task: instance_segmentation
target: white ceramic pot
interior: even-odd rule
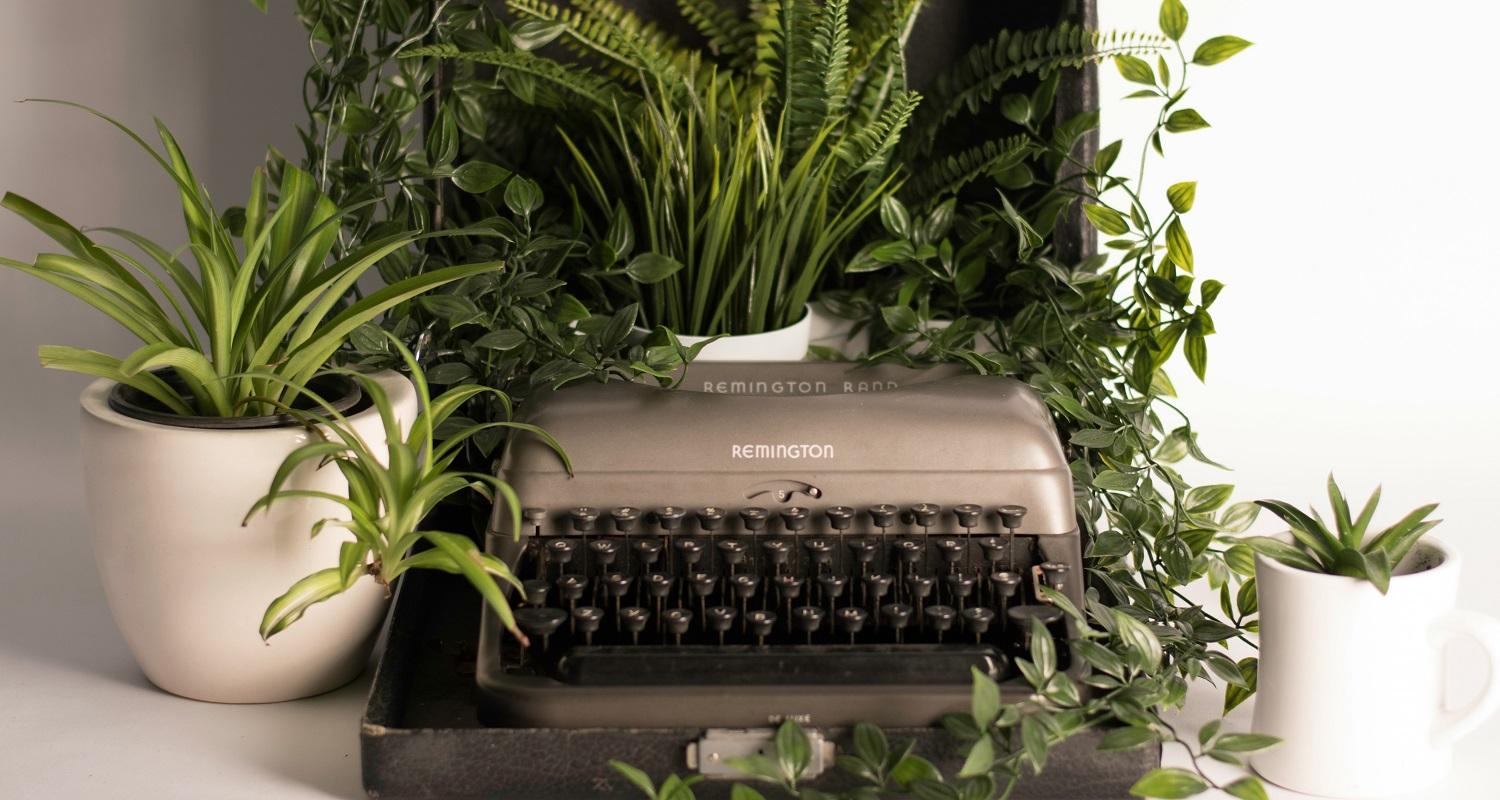
[[[277,702],[330,691],[357,677],[364,667],[387,604],[384,590],[368,579],[342,595],[311,608],[301,620],[266,643],[259,638],[258,626],[266,606],[302,577],[337,563],[343,530],[331,526],[312,540],[308,530],[321,517],[347,517],[341,506],[325,500],[285,500],[241,526],[245,513],[266,491],[285,455],[308,440],[310,433],[302,427],[215,431],[145,422],[113,411],[106,400],[113,383],[100,379],[82,394],[82,445],[94,551],[110,609],[132,653],[150,681],[166,691],[199,700],[239,703]],[[344,494],[348,487],[336,468],[317,469],[311,461],[294,474],[289,487]],[[414,388],[406,378],[390,372],[376,375],[404,422],[414,419],[417,405]],[[384,441],[379,413],[373,408],[351,415],[350,424],[370,442]]]
[[[867,326],[854,333],[856,321],[833,315],[820,301],[809,305],[810,328],[809,333],[810,344],[838,352],[846,358],[854,359],[869,352],[869,330]]]
[[[1281,738],[1284,742],[1251,758],[1254,769],[1271,782],[1299,792],[1340,798],[1363,798],[1412,793],[1443,779],[1450,767],[1452,744],[1500,706],[1500,621],[1455,608],[1461,563],[1457,551],[1428,536],[1413,550],[1383,596],[1365,580],[1307,572],[1258,556],[1256,570],[1260,615],[1260,660],[1253,726],[1256,732]],[[1479,697],[1460,709],[1444,708],[1446,662],[1444,645],[1458,637],[1471,637],[1486,649],[1490,661],[1489,682]]]
[[[789,326],[760,333],[724,336],[709,343],[699,353],[695,360],[705,362],[777,362],[802,361],[806,356],[810,340],[813,317],[810,306],[799,321]],[[713,337],[678,334],[678,340],[688,347]]]

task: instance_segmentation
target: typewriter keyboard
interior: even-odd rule
[[[900,683],[940,676],[966,683],[972,665],[997,678],[1009,677],[1010,658],[1026,652],[1035,619],[1060,640],[1066,635],[1063,612],[1045,598],[1042,585],[1068,594],[1077,565],[1048,558],[1041,536],[1023,534],[1025,507],[964,505],[947,508],[921,503],[905,507],[759,508],[574,508],[563,514],[528,508],[523,511],[523,540],[512,563],[525,591],[513,614],[524,639],[505,636],[501,653],[506,673],[542,675],[575,684],[612,685],[767,682],[836,683],[852,679]],[[963,534],[927,533],[946,514]],[[1062,669],[1068,667],[1066,648],[1059,648]]]

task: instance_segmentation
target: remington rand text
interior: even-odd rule
[[[809,444],[782,443],[778,444],[731,444],[731,459],[830,459],[834,457],[834,449],[832,444]]]

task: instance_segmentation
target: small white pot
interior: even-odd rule
[[[341,506],[325,500],[284,500],[240,526],[245,513],[266,491],[283,458],[311,436],[303,427],[238,430],[195,429],[143,421],[115,412],[106,401],[113,383],[100,379],[82,394],[82,444],[94,551],[110,609],[127,644],[148,679],[162,689],[185,697],[216,702],[255,703],[289,700],[329,691],[359,676],[387,607],[384,589],[363,579],[349,592],[313,607],[300,621],[265,643],[257,629],[266,606],[302,577],[337,564],[343,529],[329,526],[314,540],[309,529],[321,517],[349,518]],[[296,472],[287,487],[345,494],[348,487],[338,470],[308,462]],[[389,372],[374,376],[391,397],[400,418],[407,423],[416,415],[415,390],[405,377]],[[371,443],[385,438],[377,409],[371,408],[349,417],[352,427]]]
[[[838,352],[846,358],[854,359],[865,354],[870,350],[868,325],[854,333],[856,321],[834,315],[820,302],[809,304],[809,315],[811,322],[809,333],[810,344]]]
[[[1266,780],[1299,792],[1340,798],[1366,798],[1412,793],[1442,780],[1450,769],[1452,744],[1500,706],[1500,621],[1455,607],[1461,563],[1456,550],[1428,536],[1409,555],[1404,568],[1392,580],[1385,596],[1365,580],[1306,572],[1259,556],[1255,562],[1260,612],[1260,658],[1253,727],[1256,732],[1282,738],[1282,744],[1253,756],[1252,765]],[[1444,709],[1445,644],[1458,637],[1471,637],[1486,649],[1490,662],[1489,682],[1480,696],[1462,709]]]
[[[723,336],[707,344],[697,355],[696,360],[702,362],[778,362],[801,361],[807,356],[813,317],[810,306],[799,321],[789,326],[759,333]],[[684,346],[691,346],[708,340],[714,337],[678,334],[678,339]],[[641,334],[646,331],[637,329]]]

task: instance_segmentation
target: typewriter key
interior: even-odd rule
[[[607,567],[615,562],[619,549],[619,544],[615,540],[597,539],[589,542],[588,548],[594,563],[599,565],[601,573],[605,572]]]
[[[999,536],[985,536],[978,540],[985,562],[992,571],[995,565],[1005,556],[1005,543]]]
[[[854,508],[844,506],[835,506],[830,508],[825,512],[831,529],[835,531],[844,531],[850,528],[855,514]]]
[[[820,574],[816,579],[820,592],[820,597],[826,600],[831,604],[835,599],[841,596],[848,581],[844,576],[834,573]]]
[[[694,572],[689,578],[689,583],[693,593],[700,601],[700,612],[705,611],[707,597],[712,594],[717,583],[717,578],[710,572]]]
[[[1013,645],[1016,649],[1016,654],[1024,656],[1029,652],[1033,620],[1049,630],[1063,620],[1064,612],[1055,606],[1047,605],[1023,605],[1008,609],[1007,618],[1015,632]]]
[[[749,632],[756,637],[756,646],[764,646],[766,637],[772,633],[777,619],[776,613],[768,610],[754,610],[745,615],[748,623]]]
[[[664,615],[666,629],[674,638],[674,644],[681,646],[683,636],[690,628],[693,615],[690,610],[679,608],[666,611]]]
[[[911,507],[908,512],[913,522],[923,528],[924,535],[937,520],[941,512],[941,507],[931,503],[920,503]]]
[[[1065,578],[1070,569],[1069,564],[1062,562],[1049,561],[1041,564],[1039,568],[1043,575],[1046,585],[1058,592],[1063,592],[1065,587]]]
[[[898,510],[894,505],[886,504],[871,506],[868,510],[874,524],[880,531],[882,550],[887,550],[887,530],[895,521]]]
[[[686,568],[690,569],[700,561],[704,552],[704,545],[702,540],[691,538],[683,538],[677,540],[674,544],[680,559]]]
[[[863,537],[848,540],[846,544],[852,556],[859,565],[860,573],[862,577],[868,570],[877,553],[879,546],[874,540]]]
[[[925,544],[921,541],[911,538],[902,538],[895,543],[895,551],[897,558],[902,565],[913,565],[920,561],[925,551]]]
[[[1014,532],[1019,529],[1028,510],[1025,506],[1017,505],[1002,505],[997,510],[1003,526],[1010,531]]]
[[[565,574],[556,581],[559,595],[568,605],[571,610],[582,597],[586,590],[588,581],[583,576],[574,574]]]
[[[909,605],[897,602],[884,605],[880,610],[885,623],[894,630],[896,643],[902,643],[904,630],[908,624],[912,615],[912,609]]]
[[[724,509],[716,507],[706,507],[695,513],[701,531],[712,536],[721,526],[726,516]]]
[[[775,572],[780,573],[781,567],[789,561],[793,545],[785,538],[778,537],[766,539],[761,542],[761,548],[767,561],[775,567]]]
[[[800,597],[802,586],[802,580],[794,575],[778,575],[773,580],[779,601],[787,610],[790,618],[793,601]]]
[[[529,535],[540,537],[542,534],[542,526],[547,522],[547,513],[546,509],[534,507],[530,507],[522,509],[522,516]]]
[[[631,544],[631,548],[634,552],[636,558],[641,567],[643,573],[647,571],[658,562],[663,548],[662,542],[654,537],[642,537],[634,540]]]
[[[809,515],[808,509],[801,507],[788,507],[778,512],[785,530],[794,534],[798,533],[806,527]]]
[[[655,517],[658,524],[667,535],[674,533],[680,526],[686,514],[686,510],[679,507],[668,506],[658,509],[655,513]]]
[[[565,565],[571,562],[576,545],[573,541],[566,539],[553,539],[547,543],[546,550],[548,562],[557,566],[559,575],[563,572]]]
[[[609,513],[619,534],[628,535],[634,532],[639,521],[641,513],[639,509],[632,507],[617,507]]]
[[[810,560],[816,569],[821,572],[821,568],[832,564],[834,549],[833,540],[825,537],[810,537],[802,545],[807,552]]]
[[[966,604],[966,599],[971,595],[976,584],[976,580],[970,576],[956,573],[944,576],[944,580],[950,601],[962,611]]]
[[[957,612],[951,607],[944,605],[934,605],[926,608],[925,613],[926,624],[930,625],[937,635],[937,639],[940,644],[946,632],[951,629],[954,622],[957,617]]]
[[[961,612],[966,627],[974,636],[976,644],[981,642],[983,637],[996,617],[995,612],[987,607],[977,606],[966,609]]]
[[[748,574],[735,575],[729,581],[733,596],[740,601],[740,606],[743,611],[749,611],[750,600],[756,595],[760,579]]]
[[[998,601],[1003,615],[1010,602],[1017,592],[1021,579],[1019,574],[1007,571],[997,571],[990,574],[989,581],[992,589],[993,601]]]
[[[718,633],[719,644],[724,646],[726,634],[731,629],[738,614],[737,609],[727,606],[715,606],[707,609],[706,616],[708,627]]]
[[[649,621],[651,614],[650,610],[640,607],[633,606],[620,609],[618,613],[620,624],[624,630],[629,632],[632,637],[632,644],[639,645],[639,635],[645,628]]]
[[[931,594],[936,584],[935,580],[931,577],[918,574],[907,575],[905,583],[907,592],[908,602],[914,602],[919,616],[918,620],[919,628],[925,624],[922,612],[926,600]]]
[[[972,532],[972,528],[977,526],[983,513],[982,507],[975,504],[960,504],[953,509],[958,521],[959,526],[964,529],[966,534]]]
[[[721,560],[729,567],[729,574],[734,574],[735,567],[745,561],[747,546],[743,540],[736,538],[728,538],[717,541],[715,545],[719,552]]]
[[[581,606],[574,609],[572,613],[572,623],[576,632],[584,635],[585,645],[592,645],[592,635],[599,629],[604,613],[602,609],[592,606]]]
[[[861,632],[868,615],[863,609],[855,606],[849,606],[838,609],[836,616],[837,623],[840,630],[848,634],[850,644],[854,644],[857,635]]]
[[[645,583],[649,594],[654,601],[654,606],[660,622],[662,614],[666,599],[670,592],[673,585],[673,580],[668,574],[661,572],[652,572],[647,575]]]
[[[875,573],[864,577],[864,583],[866,598],[873,609],[878,609],[881,600],[888,592],[895,579],[890,575],[883,573]]]
[[[761,507],[747,507],[739,510],[739,515],[742,521],[745,530],[754,533],[764,529],[768,518],[768,513],[766,509]]]
[[[805,634],[806,643],[811,644],[813,635],[821,626],[824,616],[823,610],[816,606],[799,606],[791,612],[797,628]]]
[[[604,579],[607,592],[614,601],[617,612],[622,604],[622,598],[629,593],[632,583],[632,579],[629,575],[619,572],[612,572]]]
[[[595,523],[599,516],[598,510],[590,507],[579,507],[571,509],[568,513],[575,533],[586,534],[594,530]]]
[[[540,579],[523,580],[523,588],[524,600],[527,605],[538,606],[545,606],[547,602],[547,595],[551,585],[548,581]]]
[[[545,652],[548,648],[550,637],[565,621],[567,614],[560,609],[548,607],[531,606],[515,609],[514,616],[517,624],[528,637],[540,637],[542,641],[541,649]],[[523,647],[529,643],[523,641]]]

